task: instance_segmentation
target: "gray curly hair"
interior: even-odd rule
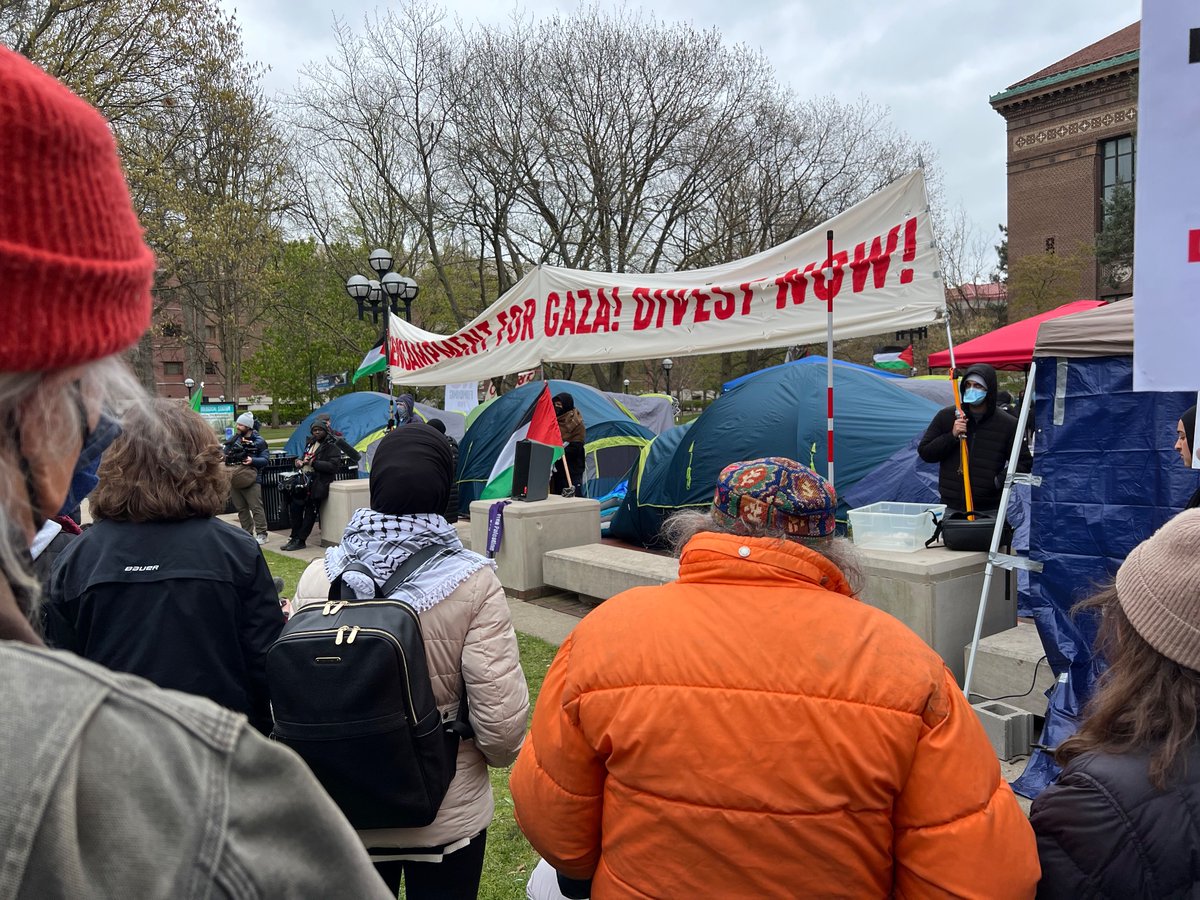
[[[742,520],[736,520],[730,525],[717,521],[708,510],[691,509],[680,511],[665,521],[660,532],[661,539],[666,542],[676,557],[680,556],[685,545],[696,535],[703,532],[775,539],[781,542],[799,543],[818,553],[827,559],[841,571],[855,596],[859,595],[865,584],[861,555],[849,540],[832,537],[807,537],[798,539],[787,536],[782,529],[750,525]]]

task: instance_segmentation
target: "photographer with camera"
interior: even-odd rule
[[[234,469],[231,480],[231,498],[238,515],[241,528],[254,536],[259,545],[265,545],[269,539],[261,488],[261,470],[268,464],[268,445],[255,429],[255,418],[248,411],[237,418],[233,435],[224,445],[225,465]]]
[[[311,426],[305,449],[301,456],[295,460],[296,474],[284,489],[289,492],[290,515],[292,527],[289,541],[281,549],[285,551],[303,549],[319,515],[320,506],[329,494],[329,486],[342,463],[343,455],[328,418],[318,418]]]

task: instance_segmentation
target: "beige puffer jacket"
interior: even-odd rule
[[[469,715],[476,739],[460,743],[456,772],[434,823],[422,828],[364,831],[359,834],[368,848],[418,848],[442,846],[474,835],[491,824],[494,808],[487,767],[506,767],[514,761],[525,737],[529,700],[526,682],[521,668],[516,637],[504,591],[491,567],[473,573],[447,597],[420,615],[430,675],[437,704],[442,712],[457,712],[461,677],[465,682],[470,701]],[[308,603],[326,601],[330,585],[321,559],[309,565],[299,582],[293,604],[296,610]]]

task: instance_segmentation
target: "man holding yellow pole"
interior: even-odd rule
[[[939,463],[939,493],[949,512],[995,512],[999,507],[1006,465],[1017,428],[1017,420],[997,405],[998,384],[994,367],[984,364],[975,364],[966,369],[956,387],[956,393],[961,392],[961,403],[941,409],[934,417],[918,446],[918,452],[923,461]],[[1031,461],[1027,450],[1023,445],[1018,468],[1027,472]]]

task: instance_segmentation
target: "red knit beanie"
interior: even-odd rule
[[[49,370],[107,357],[134,344],[149,325],[155,257],[144,242],[119,162],[114,137],[99,112],[25,58],[0,45],[0,323],[0,372]]]

